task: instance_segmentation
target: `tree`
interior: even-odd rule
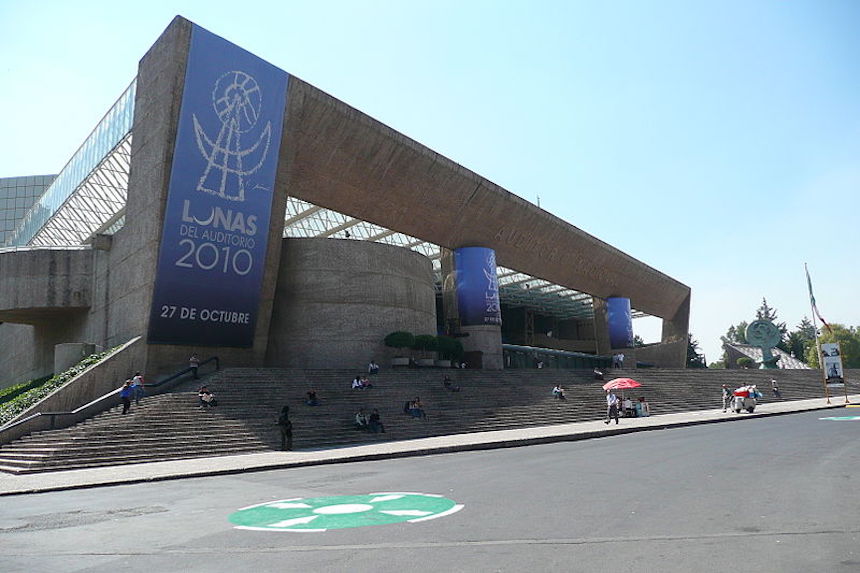
[[[814,346],[815,334],[815,328],[805,315],[801,322],[796,326],[797,330],[790,332],[786,340],[786,344],[789,352],[793,354],[796,359],[806,362],[806,353],[809,346]]]
[[[633,347],[640,347],[645,345],[645,343],[643,339],[638,335],[634,335],[633,342]]]
[[[860,328],[852,327],[846,327],[840,324],[830,323],[831,330],[822,332],[819,338],[819,342],[823,343],[838,342],[840,346],[841,357],[844,368],[860,368]],[[816,368],[820,367],[817,350],[814,343],[808,346],[806,350],[806,356],[807,362],[811,367]]]
[[[687,368],[707,368],[704,356],[699,351],[699,346],[697,341],[693,338],[692,334],[688,334],[687,356],[687,360],[686,362]]]
[[[725,337],[730,343],[747,344],[747,341],[745,333],[748,325],[747,321],[742,321],[736,325],[731,325],[727,331]]]

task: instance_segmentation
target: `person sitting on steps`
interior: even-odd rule
[[[566,400],[564,388],[560,385],[557,385],[553,388],[552,393],[555,399],[562,400]]]
[[[319,406],[319,401],[317,398],[315,390],[309,390],[306,394],[307,398],[305,404],[309,406]]]
[[[423,405],[419,397],[416,397],[415,400],[411,401],[409,405],[408,412],[412,417],[418,418],[426,420],[427,416],[423,408]]]
[[[445,375],[443,381],[443,387],[447,390],[453,392],[460,392],[460,385],[454,385],[449,375]]]
[[[356,414],[354,420],[355,424],[355,428],[362,431],[370,431],[369,420],[365,411],[362,407]]]
[[[200,407],[205,409],[206,408],[214,407],[218,405],[218,402],[215,398],[214,394],[204,384],[199,390],[198,395],[200,402]]]

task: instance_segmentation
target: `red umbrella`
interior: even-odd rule
[[[627,389],[639,387],[642,385],[631,378],[617,378],[610,381],[603,385],[603,390],[618,389]]]

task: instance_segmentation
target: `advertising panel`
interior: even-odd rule
[[[486,325],[501,325],[501,313],[499,301],[499,289],[495,256],[495,251],[489,248],[481,247],[465,247],[454,250],[454,267],[456,279],[457,299],[461,325],[465,326]]]
[[[285,72],[198,26],[193,27],[160,247],[148,335],[148,343],[211,346],[252,347],[259,306],[288,78]]]
[[[611,348],[629,348],[633,346],[633,339],[632,316],[630,302],[629,298],[619,297],[611,297],[607,299],[607,321]]]
[[[841,384],[844,378],[840,347],[839,343],[821,343],[821,352],[826,380],[829,385]]]

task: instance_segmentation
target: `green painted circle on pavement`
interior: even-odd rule
[[[228,520],[238,529],[278,531],[319,532],[334,529],[341,529],[406,522],[419,522],[450,515],[462,509],[463,505],[439,495],[407,492],[383,492],[360,495],[289,499],[269,502],[240,509],[229,516]]]

